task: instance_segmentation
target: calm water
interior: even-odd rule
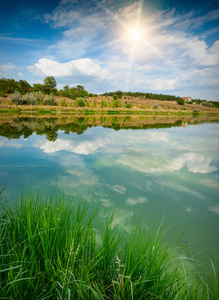
[[[192,243],[191,247],[186,250],[188,256],[190,251],[194,254],[203,251],[203,256],[215,258],[219,252],[219,123],[210,123],[198,124],[198,119],[181,120],[164,118],[127,116],[122,118],[116,117],[79,117],[53,119],[43,118],[24,118],[8,120],[3,120],[0,127],[0,189],[6,187],[4,194],[8,200],[18,197],[22,191],[39,189],[46,193],[60,194],[64,191],[66,195],[74,196],[72,201],[88,202],[101,208],[99,216],[103,221],[111,208],[116,208],[113,226],[119,226],[124,220],[129,218],[124,230],[130,231],[142,220],[146,220],[147,226],[158,225],[163,220],[166,227],[173,225],[167,232],[168,241],[178,238],[182,231],[187,228],[180,245]]]

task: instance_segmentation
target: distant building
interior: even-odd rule
[[[190,97],[182,97],[182,99],[183,99],[187,102],[192,101],[192,98]]]

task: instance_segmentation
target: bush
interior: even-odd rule
[[[67,106],[65,97],[64,99],[61,100],[61,106]]]
[[[111,104],[112,107],[115,108],[117,107],[118,108],[122,106],[121,102],[118,98],[118,100],[113,100]]]
[[[158,109],[159,107],[159,105],[157,104],[153,106],[155,107],[153,108]]]
[[[74,103],[75,105],[76,106],[83,107],[87,106],[87,101],[83,98],[79,98],[77,99],[76,99]]]
[[[14,94],[10,95],[10,100],[11,98],[12,103],[19,105],[25,104],[23,102],[23,101],[21,93],[17,91],[15,91]]]
[[[26,94],[23,98],[23,104],[32,105],[37,105],[38,103],[38,102],[34,94],[35,93],[26,93]]]
[[[0,91],[0,97],[6,97],[6,95],[4,91]]]
[[[181,98],[177,100],[177,103],[180,105],[184,105],[185,104],[185,100]]]
[[[42,105],[43,104],[44,96],[43,92],[41,91],[37,91],[33,93],[37,102],[37,103]]]
[[[213,107],[213,104],[207,101],[203,101],[205,102],[202,102],[202,106],[207,107]]]
[[[101,105],[102,109],[103,108],[108,106],[108,104],[106,100],[102,100]]]
[[[192,112],[197,113],[201,112],[197,109],[196,109]]]
[[[46,96],[46,97],[43,101],[43,105],[46,105],[53,106],[57,105],[57,101],[56,103],[53,93],[52,95]]]
[[[126,103],[125,106],[127,108],[132,108],[133,106],[133,104],[131,103]]]

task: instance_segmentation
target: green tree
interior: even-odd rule
[[[44,81],[45,91],[46,89],[47,94],[52,93],[55,88],[57,84],[55,78],[53,76],[49,76],[45,78]]]
[[[116,95],[119,96],[117,97],[121,99],[123,94],[122,91],[120,91],[120,90],[116,92]]]
[[[41,92],[45,93],[45,86],[42,84],[40,84],[36,83],[38,84],[33,84],[33,89],[32,87],[33,92],[41,91]]]
[[[80,90],[80,97],[87,97],[88,96],[88,92],[86,90],[82,90],[81,92]]]
[[[82,85],[81,85],[77,85],[76,89],[80,92],[85,89],[84,88]]]
[[[69,85],[65,85],[64,87],[63,85],[63,90],[65,91],[69,91],[70,89]]]
[[[31,92],[31,87],[29,83],[25,80],[19,80],[19,92],[20,90],[21,94],[24,94],[28,92]]]

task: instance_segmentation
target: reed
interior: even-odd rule
[[[77,209],[70,201],[66,200],[64,195],[60,198],[51,197],[46,199],[40,194],[23,196],[18,203],[10,205],[1,203],[0,224],[0,299],[116,299],[217,299],[218,295],[217,280],[212,262],[212,290],[206,283],[206,279],[202,277],[187,263],[188,259],[180,256],[177,247],[170,248],[163,240],[165,234],[161,225],[157,230],[153,230],[146,234],[144,230],[140,227],[130,234],[125,234],[122,228],[118,231],[112,229],[113,213],[109,214],[107,225],[101,234],[93,225],[98,210],[92,210],[86,205],[78,205]]]

